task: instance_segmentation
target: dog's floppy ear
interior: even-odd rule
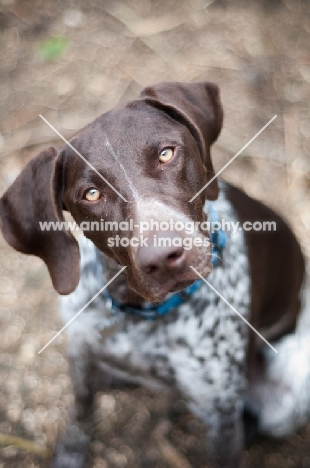
[[[55,148],[51,147],[42,152],[28,163],[21,173],[0,199],[0,219],[2,232],[7,242],[17,250],[23,253],[36,255],[46,263],[55,289],[61,294],[68,294],[76,288],[79,280],[79,249],[76,241],[70,233],[64,230],[41,230],[39,222],[43,223],[64,221],[62,212],[61,187],[57,194],[57,181],[53,180],[57,152]]]
[[[166,82],[143,89],[140,97],[147,100],[154,105],[162,103],[171,117],[186,125],[194,137],[198,145],[202,158],[204,164],[207,170],[207,181],[209,181],[215,176],[210,154],[210,146],[217,138],[221,130],[223,119],[223,111],[219,95],[219,89],[217,85],[209,82],[193,83],[183,83]],[[217,198],[218,194],[218,184],[216,179],[206,188],[206,195],[208,199],[213,200]]]

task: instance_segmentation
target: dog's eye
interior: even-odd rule
[[[99,200],[100,196],[100,194],[99,190],[95,188],[90,188],[92,189],[87,190],[84,195],[84,198],[89,201],[95,201]]]
[[[171,160],[173,156],[174,152],[172,148],[165,148],[160,152],[159,157],[160,162],[165,163]]]

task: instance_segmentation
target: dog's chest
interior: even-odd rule
[[[219,380],[219,374],[225,368],[230,369],[235,363],[243,361],[246,336],[243,323],[225,303],[220,303],[217,296],[204,285],[193,299],[172,313],[168,319],[154,322],[134,322],[125,320],[120,331],[114,335],[101,342],[102,358],[121,370],[129,371],[131,375],[157,377],[169,383],[180,382],[193,384],[193,381],[202,380],[211,383]],[[244,316],[248,311],[244,298],[238,302],[239,309]]]
[[[235,388],[234,381],[240,378],[244,363],[248,332],[247,326],[210,286],[205,284],[184,304],[169,314],[167,318],[151,322],[143,320],[136,321],[126,317],[118,332],[102,341],[100,345],[102,359],[113,367],[142,379],[155,378],[182,388],[187,393],[200,392],[202,388],[215,393],[223,391],[223,385],[230,383],[231,391]],[[247,273],[247,258],[244,251],[237,249],[232,245],[226,248],[225,267],[215,269],[208,281],[242,316],[247,317],[249,310],[249,277]]]

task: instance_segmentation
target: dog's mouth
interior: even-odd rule
[[[187,288],[200,279],[198,275],[189,267],[182,275],[168,276],[161,279],[153,280],[151,278],[143,276],[142,280],[138,281],[139,285],[138,288],[133,278],[129,279],[130,287],[132,289],[148,301],[155,302],[162,302],[171,293],[177,293]],[[200,267],[197,271],[204,277],[208,277],[212,270],[212,265],[208,263],[208,264]]]
[[[188,279],[177,279],[179,278],[172,279],[171,284],[169,284],[169,289],[167,291],[163,291],[161,300],[163,300],[167,294],[175,292],[179,292],[187,288],[193,284],[198,280],[200,279],[194,271],[190,269],[189,273],[188,274]],[[201,276],[206,277],[210,274],[212,269],[208,268],[203,270],[203,275]]]
[[[170,292],[179,292],[187,288],[193,284],[196,280],[196,279],[192,280],[178,282],[173,286],[170,288]]]

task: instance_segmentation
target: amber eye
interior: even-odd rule
[[[174,152],[172,148],[165,148],[160,152],[159,157],[160,162],[165,163],[171,160],[173,156]]]
[[[84,198],[89,201],[95,201],[99,200],[100,196],[100,194],[99,190],[95,188],[91,188],[85,193]]]

